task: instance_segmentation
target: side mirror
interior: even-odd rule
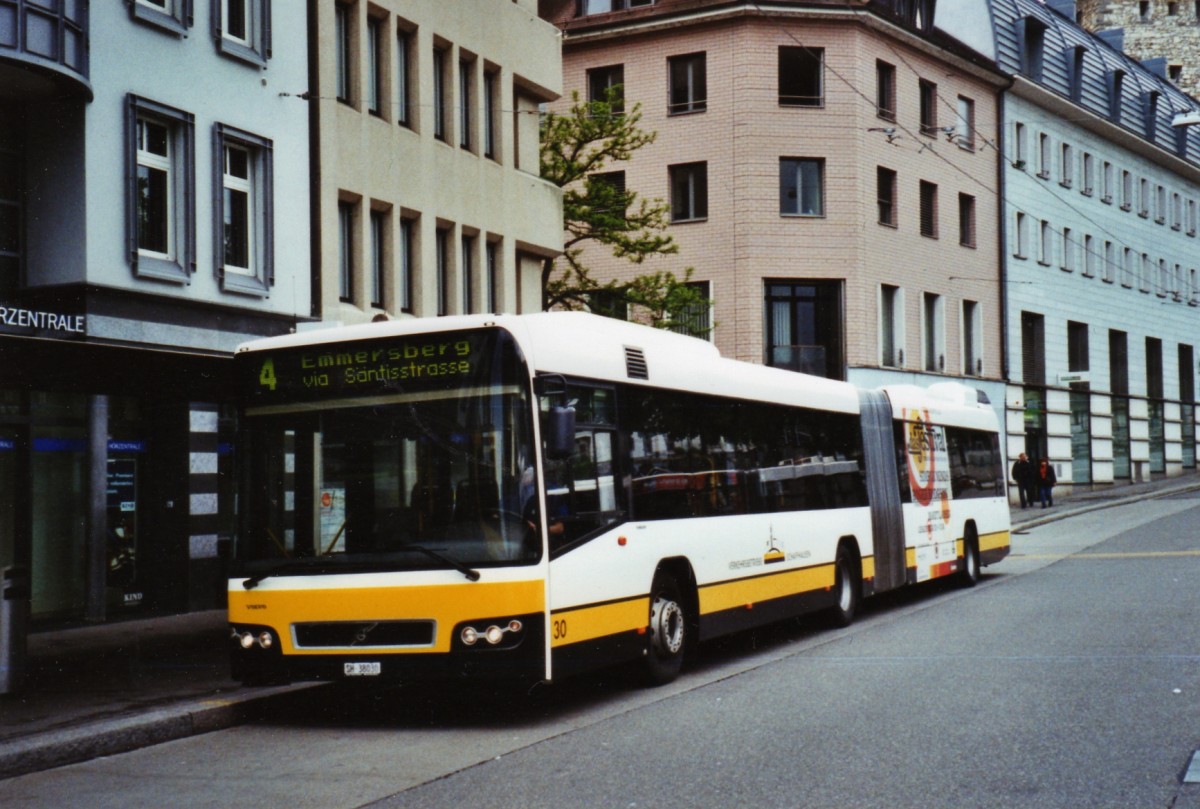
[[[553,460],[563,460],[571,457],[575,449],[575,435],[576,413],[574,406],[551,406],[547,426],[547,434],[544,438],[547,458]]]

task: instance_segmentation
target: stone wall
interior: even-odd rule
[[[1077,4],[1077,18],[1082,26],[1092,32],[1122,28],[1124,32],[1125,53],[1142,62],[1154,58],[1166,58],[1170,78],[1185,92],[1194,97],[1200,96],[1200,4],[1194,0],[1183,2],[1163,0],[1080,0]]]

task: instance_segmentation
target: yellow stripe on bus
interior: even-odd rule
[[[822,565],[817,567],[784,571],[775,574],[712,584],[699,588],[700,611],[702,615],[730,609],[741,608],[757,603],[801,593],[831,588],[834,583],[834,565]]]
[[[1011,544],[1010,531],[999,531],[981,535],[978,540],[978,548],[981,552],[1010,547]]]
[[[649,599],[647,595],[626,600],[597,605],[572,608],[553,612],[551,618],[551,646],[558,647],[630,631],[644,630],[648,625],[649,615]]]
[[[313,622],[408,620],[429,620],[435,622],[437,629],[434,646],[411,650],[415,652],[449,652],[453,627],[462,620],[504,618],[544,611],[544,586],[541,580],[446,585],[283,590],[256,589],[239,591],[231,589],[228,594],[230,622],[272,626],[280,633],[283,653],[288,654],[297,652],[292,643],[291,624]],[[344,652],[304,649],[307,654],[338,654]]]

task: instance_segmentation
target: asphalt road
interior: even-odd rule
[[[1180,784],[1200,740],[1200,591],[1200,496],[1190,495],[1085,514],[1014,537],[1014,556],[991,569],[973,591],[933,585],[870,602],[860,621],[846,631],[790,623],[704,647],[699,660],[672,686],[646,690],[623,671],[579,679],[529,694],[396,690],[366,695],[318,688],[267,721],[0,783],[0,806],[72,806],[86,796],[87,806],[474,807],[1122,807],[1200,807],[1200,784]]]

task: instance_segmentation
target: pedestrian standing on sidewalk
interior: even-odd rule
[[[1013,465],[1011,471],[1011,480],[1018,490],[1020,505],[1022,509],[1033,505],[1033,476],[1034,470],[1025,453],[1020,453],[1018,459]]]
[[[1040,501],[1043,508],[1052,507],[1053,505],[1052,489],[1056,482],[1056,475],[1054,469],[1046,459],[1041,459],[1036,473],[1036,480],[1038,488]]]

